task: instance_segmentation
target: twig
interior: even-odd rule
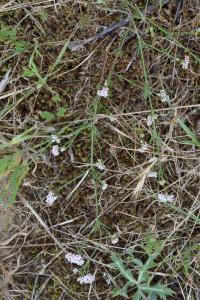
[[[121,27],[125,26],[129,23],[130,19],[130,17],[128,17],[121,20],[117,23],[115,23],[101,31],[101,32],[85,40],[76,41],[72,42],[69,43],[68,48],[72,51],[77,51],[83,48],[84,46],[85,45],[92,42],[95,42],[100,39],[106,36],[111,34],[112,32]]]
[[[104,38],[106,36],[111,34],[117,29],[125,26],[128,25],[132,17],[131,13],[129,16],[125,18],[120,20],[120,21],[109,26],[100,32],[93,36],[87,39],[69,42],[68,49],[70,49],[72,51],[78,51],[80,50],[87,44],[95,42],[100,39]],[[146,14],[145,15],[153,13],[157,8],[157,5],[149,5],[142,13]],[[163,1],[162,5],[163,5],[169,2],[169,0],[165,0],[167,1]]]

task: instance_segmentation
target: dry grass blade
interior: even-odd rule
[[[31,212],[35,217],[39,223],[45,230],[47,233],[52,239],[59,248],[62,249],[63,252],[66,252],[65,246],[64,248],[63,246],[53,234],[50,230],[48,226],[46,224],[34,209],[25,199],[22,195],[18,194],[18,195],[20,199],[23,203]]]
[[[157,160],[155,158],[154,162],[153,162],[145,169],[143,171],[139,176],[140,178],[134,190],[133,195],[137,196],[135,197],[137,198],[140,194],[144,185],[145,181],[146,178],[149,173],[155,164],[156,164]]]
[[[8,70],[1,81],[0,82],[0,92],[1,94],[4,90],[10,79],[10,75],[9,77],[11,70]]]

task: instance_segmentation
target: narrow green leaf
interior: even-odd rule
[[[33,69],[25,69],[22,74],[22,76],[30,78],[36,76],[36,75]]]
[[[9,164],[10,158],[9,156],[6,157],[0,160],[0,179],[3,177],[6,170]]]
[[[143,263],[140,259],[134,258],[132,260],[133,264],[137,265],[139,267],[143,267]]]
[[[130,285],[131,287],[131,283],[129,282],[127,282],[124,286],[123,288],[119,289],[114,289],[113,291],[113,295],[114,297],[119,296],[123,296],[124,298],[128,298],[128,289]]]
[[[178,120],[178,121],[180,125],[182,128],[190,138],[194,145],[198,146],[199,148],[200,146],[200,142],[196,136],[184,122],[183,120],[179,119]]]
[[[161,298],[161,299],[165,299],[166,297],[167,296],[172,296],[174,293],[171,289],[165,286],[166,285],[156,284],[158,285],[151,286],[141,285],[139,286],[140,290],[141,290],[146,293],[154,293],[158,294]],[[164,296],[165,298],[163,298]]]
[[[8,206],[12,205],[15,200],[21,182],[27,173],[28,171],[28,164],[25,162],[21,163],[23,164],[18,165],[12,170],[11,174],[7,173],[7,176],[5,176],[4,180],[2,183],[2,189],[0,195],[0,203],[2,202],[7,206]],[[11,169],[10,165],[9,167],[8,165],[7,169]]]
[[[69,44],[69,40],[67,40],[64,45],[59,54],[55,62],[52,67],[51,67],[47,76],[48,78],[55,69],[60,62],[62,58],[65,53],[66,49],[67,49]]]
[[[19,187],[21,183],[21,182],[27,173],[28,169],[28,165],[27,164],[23,164],[18,166],[17,167],[11,175],[10,177],[9,184],[9,189],[7,195],[8,195],[8,199],[6,205],[10,206],[11,205],[12,205],[15,200]]]
[[[149,300],[157,300],[158,298],[157,299],[157,294],[153,292],[152,291],[149,295]]]

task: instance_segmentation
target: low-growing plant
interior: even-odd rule
[[[128,293],[131,288],[134,288],[135,291],[131,299],[134,300],[152,300],[163,299],[165,300],[167,296],[171,296],[175,293],[164,284],[158,283],[157,284],[153,283],[154,275],[149,271],[156,266],[155,260],[159,253],[160,252],[155,252],[154,254],[150,255],[144,264],[140,259],[133,257],[131,259],[131,263],[138,269],[138,274],[137,278],[134,277],[131,269],[127,268],[124,261],[116,255],[112,255],[111,258],[113,262],[111,266],[117,269],[126,281],[125,285],[121,288],[115,288],[113,292],[113,296],[121,296],[125,298],[129,298]]]

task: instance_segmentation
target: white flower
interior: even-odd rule
[[[157,115],[153,116],[154,115],[148,115],[147,118],[147,126],[149,126],[150,127],[153,123],[156,118],[157,120]]]
[[[143,153],[148,150],[148,146],[149,147],[147,143],[143,143],[145,144],[142,144],[140,148],[137,150],[141,153]]]
[[[31,184],[28,180],[24,180],[22,184],[23,186],[28,187],[26,186],[31,186]]]
[[[149,178],[157,178],[157,172],[149,172],[147,176]]]
[[[157,200],[162,203],[171,202],[169,203],[174,202],[175,198],[176,197],[172,194],[167,194],[159,193],[158,196]]]
[[[107,285],[110,285],[111,284],[111,280],[109,274],[105,272],[104,271],[103,276],[104,280],[106,281]]]
[[[165,90],[160,90],[160,93],[158,94],[159,98],[160,96],[161,102],[170,102],[170,98],[166,92]]]
[[[190,62],[190,60],[189,56],[185,56],[184,60],[181,62],[182,68],[182,69],[187,70]]]
[[[102,181],[102,190],[104,191],[108,188],[108,184],[104,181]]]
[[[60,150],[62,152],[63,152],[67,149],[65,147],[61,147]]]
[[[161,186],[164,186],[166,182],[164,179],[162,180],[160,180],[159,183]]]
[[[80,271],[76,268],[74,268],[72,272],[75,274],[76,274]]]
[[[55,157],[59,156],[59,149],[58,145],[53,145],[52,149],[51,150],[52,155]]]
[[[86,275],[82,276],[77,279],[77,281],[81,284],[90,284],[94,282],[95,280],[95,276],[89,273]]]
[[[100,97],[108,98],[106,97],[108,97],[109,89],[107,86],[105,86],[103,87],[97,91],[97,95]]]
[[[48,196],[47,194],[45,202],[49,205],[51,206],[55,201],[57,198],[57,196],[51,191],[49,191]]]
[[[112,279],[108,278],[106,280],[107,285],[110,285],[111,284],[111,280]]]
[[[104,165],[100,159],[98,159],[98,161],[95,165],[98,169],[102,171],[106,169],[105,165]]]
[[[60,143],[60,139],[55,135],[51,135],[51,137],[52,143],[56,143],[59,144]]]
[[[118,236],[114,235],[111,237],[111,242],[113,245],[117,244],[119,240]]]
[[[65,256],[65,258],[69,263],[74,264],[81,266],[84,264],[84,260],[81,255],[70,253],[72,252],[68,252]]]
[[[111,115],[110,114],[109,119],[111,122],[115,122],[117,119],[115,116]]]
[[[149,163],[155,162],[159,159],[157,157],[153,157],[149,159]]]

